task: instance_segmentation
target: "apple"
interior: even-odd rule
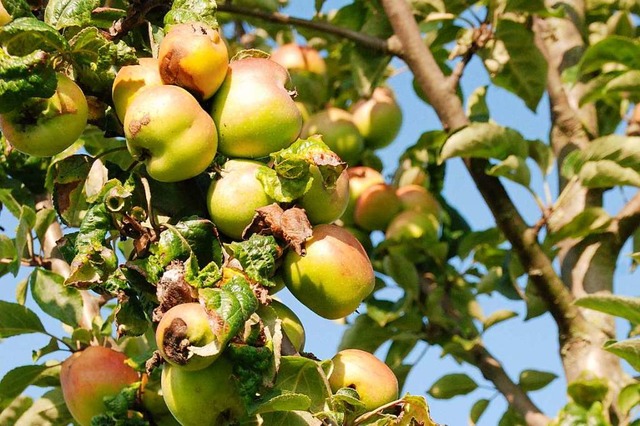
[[[305,342],[305,331],[301,321],[294,311],[280,301],[273,299],[268,306],[263,305],[258,309],[257,313],[266,325],[273,331],[276,319],[280,319],[282,329],[295,349],[299,352],[303,351]]]
[[[342,318],[352,313],[374,288],[375,277],[371,263],[364,249],[357,239],[348,231],[338,226],[330,224],[314,226],[311,239],[306,242],[306,255],[302,256],[290,249],[285,256],[282,267],[285,284],[294,296],[315,313],[327,319],[335,319]]]
[[[343,227],[352,234],[362,245],[365,250],[368,254],[372,252],[374,247],[372,242],[371,237],[369,232],[356,227],[348,226]]]
[[[423,211],[431,214],[437,218],[439,218],[442,210],[440,204],[437,200],[427,189],[420,185],[411,184],[399,188],[395,191],[400,200],[404,210],[414,210]]]
[[[241,240],[244,229],[251,223],[257,209],[271,204],[275,201],[264,191],[262,183],[256,176],[258,169],[262,164],[251,160],[228,160],[220,171],[220,178],[212,182],[207,193],[207,201],[208,209],[211,219],[221,232],[234,239]]]
[[[433,241],[437,240],[438,235],[439,225],[437,218],[429,212],[418,210],[406,210],[396,215],[391,221],[386,229],[385,235],[386,239],[394,241],[404,241],[414,239],[427,239]]]
[[[275,286],[267,288],[269,295],[273,295],[277,293],[282,290],[285,286],[284,280],[280,274],[277,274],[273,276],[271,280],[275,283]]]
[[[342,109],[334,107],[330,107],[322,111],[312,115],[305,124],[302,131],[302,137],[305,138],[315,134],[321,134],[323,141],[333,151],[344,161],[351,165],[357,164],[364,149],[364,141],[358,129],[354,123],[352,115],[348,112]]]
[[[123,388],[139,381],[139,375],[134,369],[125,363],[127,356],[120,352],[101,346],[90,346],[84,350],[73,354],[62,363],[60,375],[61,388],[66,405],[76,422],[82,426],[89,426],[93,417],[102,413],[106,410],[103,401],[105,397],[117,395]]]
[[[379,87],[374,90],[371,98],[357,102],[352,109],[353,121],[364,138],[366,146],[372,149],[379,149],[387,146],[395,139],[399,132],[402,124],[402,112],[396,101],[392,91],[384,87]]]
[[[286,87],[289,81],[289,75],[285,68],[273,61],[263,58],[250,57],[231,62],[224,82],[213,98],[211,113],[218,129],[220,152],[229,157],[254,158],[264,157],[273,152],[286,148],[298,138],[302,125],[302,116]]]
[[[328,94],[327,71],[326,63],[323,58],[317,50],[308,46],[302,46],[295,43],[287,43],[274,50],[270,59],[278,63],[288,70],[291,76],[293,86],[296,88],[297,94],[296,101],[313,106],[320,106],[326,99]]]
[[[55,155],[66,149],[80,137],[87,125],[88,113],[88,105],[85,96],[80,88],[69,78],[62,74],[57,73],[57,90],[51,98],[29,98],[16,109],[0,115],[0,130],[7,140],[16,149],[31,156],[46,157]]]
[[[379,183],[369,187],[362,192],[358,198],[354,210],[354,220],[357,226],[369,231],[378,230],[385,230],[395,215],[401,211],[402,205],[394,187],[385,183]]]
[[[205,171],[215,156],[217,148],[217,136],[216,127],[212,119],[200,106],[196,99],[184,89],[176,86],[162,85],[147,88],[134,97],[125,115],[124,126],[128,149],[132,156],[146,164],[147,171],[153,179],[163,182],[174,182],[189,179]]]
[[[347,225],[351,225],[354,224],[354,212],[356,203],[363,191],[372,185],[385,182],[383,175],[375,169],[365,166],[349,167],[347,171],[349,178],[349,201],[346,209],[341,218],[342,222]]]
[[[155,380],[150,380],[148,375],[144,374],[142,378],[141,395],[141,402],[144,409],[151,417],[152,424],[159,426],[180,426],[180,424],[173,416],[169,410],[164,399],[160,381],[159,379]]]
[[[299,201],[300,206],[305,209],[308,218],[311,224],[331,223],[340,218],[344,212],[349,202],[349,179],[346,170],[342,172],[332,187],[325,186],[320,170],[317,166],[311,165],[310,170],[313,179],[310,188]]]
[[[205,357],[192,353],[189,347],[201,348],[217,340],[210,324],[208,316],[203,306],[196,302],[177,305],[168,310],[163,316],[158,325],[155,336],[158,349],[163,358],[169,363],[180,366],[187,370],[198,370],[206,367],[216,360],[219,354]]]
[[[399,390],[398,380],[391,369],[383,362],[370,353],[357,349],[346,349],[337,353],[332,359],[333,369],[329,377],[329,381],[332,391],[336,392],[341,388],[348,387],[356,390],[367,411],[373,410],[398,398]]]
[[[164,364],[161,378],[162,390],[167,407],[182,426],[193,426],[235,424],[234,420],[245,417],[246,413],[233,373],[233,367],[231,362],[222,356],[206,368],[198,371],[190,371],[180,367],[169,364]]]
[[[114,80],[112,88],[112,97],[116,113],[121,122],[124,122],[125,114],[132,100],[139,91],[147,87],[158,86],[164,84],[160,76],[158,68],[158,60],[154,58],[139,58],[139,64],[124,66],[119,70]]]
[[[158,53],[159,73],[164,83],[183,87],[200,99],[206,100],[213,96],[222,84],[226,76],[229,61],[228,50],[218,31],[205,24],[192,22],[172,26],[160,44]]]
[[[0,1],[0,27],[5,25],[11,22],[12,18],[2,3],[2,1]]]

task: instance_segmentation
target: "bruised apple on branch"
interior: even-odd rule
[[[350,165],[354,164],[359,160],[364,148],[364,141],[358,129],[353,121],[352,115],[348,112],[340,108],[330,107],[311,116],[305,124],[302,133],[303,139],[315,134],[322,134],[323,142],[343,160]]]
[[[331,223],[340,218],[347,207],[349,200],[349,179],[346,170],[342,171],[336,180],[333,185],[328,186],[323,182],[323,178],[319,168],[315,165],[311,165],[310,170],[313,180],[309,189],[300,200],[299,205],[305,209],[308,218],[311,224]]]
[[[211,112],[218,129],[219,141],[219,151],[229,157],[252,158],[266,157],[273,152],[286,148],[298,138],[302,127],[302,117],[287,87],[289,83],[289,75],[285,68],[273,61],[264,58],[248,57],[231,62],[224,82],[214,97]]]
[[[210,356],[201,356],[192,352],[192,348],[201,348],[216,341],[216,337],[210,325],[208,316],[203,306],[197,302],[180,304],[173,307],[164,314],[158,325],[156,332],[156,341],[159,352],[167,362],[188,370],[198,370],[206,367],[216,360],[220,353]]]
[[[116,113],[121,122],[124,122],[125,113],[136,94],[141,90],[148,87],[163,85],[164,84],[160,76],[158,68],[158,61],[154,58],[140,58],[138,65],[133,65],[123,66],[118,72],[114,80],[112,88],[112,97]]]
[[[273,331],[276,319],[280,319],[282,329],[295,349],[299,352],[303,351],[305,342],[305,331],[301,321],[294,311],[280,301],[273,299],[268,306],[263,305],[258,309],[257,313],[266,325]]]
[[[364,249],[358,240],[348,231],[338,226],[330,224],[314,226],[311,239],[306,242],[306,255],[302,256],[291,250],[285,255],[283,266],[283,277],[288,288],[295,297],[315,313],[327,319],[335,319],[342,318],[354,312],[363,300],[373,291],[375,278],[371,263]]]
[[[161,379],[163,396],[170,411],[182,426],[225,425],[235,424],[234,421],[246,415],[243,403],[235,380],[233,376],[233,364],[223,356],[202,370],[190,371],[180,367],[169,364],[164,364]]]
[[[88,105],[85,96],[80,88],[69,78],[63,74],[57,73],[57,87],[54,95],[49,98],[29,98],[16,109],[0,115],[0,130],[15,149],[32,156],[45,157],[56,155],[72,145],[82,134],[87,124],[88,114]]]
[[[394,187],[385,183],[378,183],[367,188],[361,193],[356,202],[354,210],[354,220],[357,226],[369,231],[378,230],[385,230],[388,225],[395,215],[401,211],[401,203]]]
[[[341,388],[348,387],[356,390],[367,411],[373,410],[398,398],[399,386],[397,379],[392,370],[383,362],[370,353],[357,349],[346,349],[337,353],[332,359],[333,369],[329,377],[329,381],[332,391],[336,392]]]
[[[352,109],[353,121],[358,128],[364,139],[367,147],[373,149],[379,149],[387,146],[395,139],[399,132],[402,124],[402,112],[395,99],[391,90],[383,87],[379,87],[374,90],[371,98],[357,102]]]
[[[139,93],[130,104],[124,120],[124,129],[129,151],[134,158],[145,163],[148,173],[153,179],[163,182],[175,182],[191,178],[205,171],[214,158],[217,148],[217,134],[215,125],[212,119],[200,106],[196,99],[184,89],[170,85],[148,87]]]
[[[84,350],[75,353],[61,364],[60,381],[64,399],[67,406],[74,419],[82,426],[89,426],[93,417],[103,413],[106,409],[102,399],[106,397],[115,396],[124,388],[138,381],[139,375],[134,369],[125,363],[127,356],[120,352],[101,346],[90,346]]]
[[[229,160],[223,166],[220,172],[220,177],[212,182],[208,190],[207,199],[208,208],[211,219],[221,232],[230,237],[237,240],[241,239],[244,229],[251,223],[257,208],[263,207],[275,202],[265,191],[262,183],[256,176],[258,168],[263,164],[252,160]]]
[[[227,73],[229,59],[227,47],[218,31],[202,23],[184,23],[172,26],[160,44],[158,53],[159,73],[164,83],[183,87],[199,99],[208,100],[219,88],[224,80]]]

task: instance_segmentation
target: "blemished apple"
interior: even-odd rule
[[[124,120],[124,129],[129,151],[134,158],[145,163],[148,174],[154,179],[163,182],[176,182],[191,178],[205,171],[215,156],[218,144],[216,127],[212,119],[200,106],[196,99],[184,89],[170,85],[148,87],[139,93],[130,104]]]
[[[268,306],[263,305],[258,309],[257,313],[263,321],[273,332],[276,319],[280,319],[282,329],[295,349],[299,352],[303,351],[306,337],[305,331],[301,321],[294,311],[280,301],[273,299]]]
[[[205,100],[210,98],[219,89],[227,74],[229,59],[227,47],[218,31],[202,23],[191,22],[172,26],[160,44],[158,53],[159,73],[164,83],[176,85],[186,89],[199,99]]]
[[[148,87],[163,85],[164,84],[160,76],[158,68],[158,61],[154,58],[140,58],[138,65],[130,65],[120,68],[114,80],[112,87],[112,97],[116,113],[121,122],[124,122],[125,113],[136,94],[141,90]]]
[[[243,158],[257,158],[267,156],[271,153],[286,148],[298,138],[302,127],[302,117],[287,87],[290,78],[287,70],[275,62],[268,59],[250,57],[231,62],[224,82],[213,98],[211,114],[218,128],[219,142],[219,151],[228,157]]]
[[[252,222],[256,209],[273,203],[274,201],[265,191],[262,183],[256,176],[258,169],[263,163],[250,160],[238,160],[227,160],[220,172],[220,177],[212,182],[207,193],[207,201],[208,209],[211,219],[222,233],[236,240],[241,240],[244,229]]]
[[[222,356],[203,370],[191,371],[169,364],[164,364],[161,379],[163,396],[170,411],[182,426],[225,425],[235,424],[234,421],[247,415],[246,414],[233,373],[233,365],[226,357]]]
[[[324,184],[320,170],[317,166],[311,165],[310,169],[313,180],[310,188],[299,201],[300,206],[305,209],[308,218],[311,224],[332,223],[341,217],[347,207],[349,200],[349,179],[346,170],[341,173],[333,186],[328,187]]]
[[[346,349],[337,353],[332,359],[333,369],[329,377],[329,381],[332,391],[336,392],[341,388],[348,387],[356,390],[367,411],[373,410],[398,398],[399,388],[398,381],[392,370],[383,362],[370,353],[357,349]]]
[[[412,184],[400,187],[395,191],[401,202],[403,210],[415,210],[427,212],[439,218],[442,210],[440,204],[434,196],[424,187],[420,185]]]
[[[346,225],[354,225],[354,212],[356,203],[362,192],[372,185],[385,182],[383,175],[375,169],[365,166],[347,167],[347,171],[349,178],[349,201],[346,209],[341,218],[342,222]]]
[[[357,226],[369,231],[378,230],[385,230],[395,215],[401,211],[402,205],[394,187],[385,183],[379,183],[366,188],[360,195],[357,200],[354,210],[354,220]]]
[[[379,87],[374,90],[371,98],[357,102],[352,108],[353,120],[365,140],[365,145],[374,150],[388,146],[395,139],[399,132],[402,124],[402,112],[396,101],[392,91],[388,88],[384,87]]]
[[[217,340],[209,322],[209,319],[203,306],[197,302],[180,304],[173,307],[164,314],[157,327],[155,336],[158,349],[163,358],[168,362],[188,370],[198,370],[206,367],[216,360],[219,354],[205,357],[192,353],[184,343],[188,341],[188,346],[201,348]]]
[[[29,98],[16,109],[0,115],[0,130],[15,149],[30,155],[40,157],[48,157],[58,154],[74,143],[82,134],[87,124],[88,114],[88,106],[86,98],[81,89],[69,78],[63,74],[57,73],[57,90],[51,98]]]
[[[302,256],[291,250],[285,255],[282,267],[285,284],[296,298],[316,314],[328,319],[342,318],[354,312],[360,304],[373,290],[375,281],[374,271],[366,252],[358,240],[348,231],[336,225],[325,224],[314,226],[311,239],[306,242],[306,255]]]
[[[102,413],[106,410],[103,400],[106,397],[117,395],[123,388],[139,381],[139,375],[134,369],[125,363],[127,356],[120,352],[101,346],[91,346],[81,351],[75,353],[63,362],[60,373],[60,380],[63,396],[66,404],[75,421],[82,426],[89,426],[93,417]]]
[[[304,126],[302,132],[302,137],[306,138],[317,133],[321,135],[324,143],[344,161],[353,166],[359,160],[364,148],[364,141],[358,129],[354,123],[352,115],[348,112],[342,109],[334,107],[330,107],[309,117]]]

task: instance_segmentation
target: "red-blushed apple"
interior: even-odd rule
[[[344,161],[353,166],[359,160],[364,148],[364,141],[358,129],[354,123],[352,115],[348,112],[342,109],[334,107],[330,107],[313,115],[306,121],[302,131],[302,137],[306,138],[317,133],[321,135],[324,143]]]
[[[229,157],[252,158],[266,157],[273,152],[286,148],[298,138],[302,125],[302,117],[290,93],[286,87],[289,82],[289,75],[285,68],[270,59],[249,57],[231,62],[224,82],[213,98],[211,113],[218,129],[219,139],[219,151]]]
[[[63,74],[57,73],[57,90],[51,98],[29,98],[16,109],[0,115],[0,130],[15,149],[32,156],[45,157],[56,155],[72,145],[82,134],[87,124],[88,114],[88,106],[86,98],[81,89],[69,78]]]
[[[396,215],[391,221],[386,229],[385,235],[388,240],[397,241],[403,241],[415,239],[427,239],[433,241],[437,240],[438,236],[439,226],[438,219],[432,214],[426,211],[414,210],[405,210]]]
[[[274,50],[270,59],[278,63],[288,70],[297,93],[296,101],[306,105],[311,109],[315,109],[327,101],[328,93],[327,68],[324,59],[317,50],[311,47],[298,45],[297,43],[287,43]]]
[[[124,117],[129,105],[137,93],[141,90],[147,87],[158,86],[164,84],[160,76],[158,68],[158,61],[154,58],[140,58],[138,65],[130,65],[120,68],[114,80],[112,87],[112,97],[116,113],[121,122],[124,122]]]
[[[336,392],[341,388],[348,387],[356,390],[367,411],[373,410],[398,398],[399,388],[398,381],[392,370],[383,362],[370,353],[357,349],[346,349],[337,353],[332,359],[333,369],[329,377],[329,381],[332,391]]]
[[[139,375],[134,369],[125,363],[127,356],[120,352],[101,346],[91,346],[82,351],[77,352],[63,362],[60,374],[60,381],[64,399],[67,406],[74,419],[82,426],[89,426],[93,417],[102,413],[106,410],[103,401],[105,397],[117,395],[123,388],[139,381]]]
[[[385,230],[388,225],[395,215],[401,211],[401,202],[397,195],[394,187],[385,183],[380,183],[371,186],[364,190],[357,199],[354,211],[354,220],[357,226],[369,231],[378,230]]]
[[[160,75],[165,84],[171,84],[183,87],[199,99],[208,100],[219,88],[226,77],[229,60],[227,47],[218,31],[202,23],[191,22],[171,26],[168,32],[161,42],[159,47],[158,58]]]
[[[262,183],[257,177],[257,170],[263,164],[250,160],[230,160],[225,163],[220,172],[220,177],[212,182],[208,191],[207,198],[208,211],[213,222],[222,233],[236,240],[241,240],[243,231],[253,219],[256,209],[273,203],[274,201],[265,191]]]
[[[369,231],[366,231],[356,227],[350,226],[344,226],[344,229],[348,230],[356,239],[360,242],[367,253],[371,253],[373,249],[373,245]]]
[[[305,209],[308,218],[311,224],[331,223],[340,218],[344,212],[349,202],[349,179],[346,170],[342,172],[336,181],[333,186],[328,187],[324,184],[320,169],[313,164],[310,169],[313,179],[310,189],[303,195],[299,202],[300,206]]]
[[[395,139],[399,132],[402,124],[402,112],[396,101],[392,91],[389,88],[379,87],[374,90],[371,98],[357,102],[352,108],[353,120],[365,140],[365,145],[374,150],[388,146]]]
[[[282,267],[284,281],[291,293],[313,312],[327,319],[335,319],[342,318],[352,313],[371,292],[374,288],[375,278],[373,268],[365,250],[356,238],[346,230],[338,226],[330,224],[314,226],[311,239],[306,242],[306,255],[302,256],[291,250],[285,255]]]
[[[217,148],[217,134],[216,127],[212,119],[200,106],[196,99],[184,89],[170,85],[148,87],[133,98],[125,116],[124,127],[128,150],[134,158],[145,163],[148,173],[153,179],[163,182],[176,182],[191,178],[205,171],[215,156]]]
[[[168,362],[188,370],[198,370],[206,367],[216,360],[220,353],[212,356],[201,356],[193,353],[189,347],[201,348],[216,341],[216,337],[209,322],[208,316],[203,306],[197,302],[179,304],[165,312],[157,327],[155,336],[158,349],[163,358]]]
[[[342,222],[347,225],[354,225],[354,212],[356,203],[362,192],[372,185],[385,182],[383,175],[375,169],[365,166],[349,167],[347,171],[349,178],[349,202],[346,209],[341,218]]]
[[[258,309],[257,313],[263,321],[267,327],[274,331],[275,323],[276,319],[280,319],[282,329],[295,349],[299,352],[303,351],[305,342],[305,331],[301,321],[294,311],[280,301],[273,299],[268,306],[263,305]]]
[[[227,425],[235,424],[238,419],[243,418],[246,414],[233,373],[232,363],[223,356],[204,369],[196,371],[189,371],[177,366],[169,364],[164,364],[161,379],[163,396],[170,411],[182,426]]]
[[[441,208],[440,204],[437,200],[427,189],[420,185],[411,184],[411,185],[402,186],[396,190],[396,193],[400,199],[403,210],[415,210],[427,212],[439,218],[441,214]]]

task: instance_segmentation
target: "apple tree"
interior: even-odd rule
[[[18,223],[0,233],[0,276],[28,276],[15,285],[16,300],[0,300],[0,337],[7,346],[14,336],[38,333],[50,340],[0,379],[0,424],[161,425],[239,424],[334,425],[434,425],[426,400],[474,394],[479,383],[462,372],[447,373],[431,385],[427,396],[401,392],[418,344],[439,347],[443,355],[476,369],[508,403],[500,425],[632,425],[640,388],[630,369],[640,369],[639,344],[634,338],[640,318],[640,301],[613,292],[617,261],[640,226],[640,192],[616,212],[604,203],[607,192],[640,187],[640,81],[639,4],[630,0],[517,1],[357,0],[338,2],[316,0],[314,16],[289,16],[286,0],[133,0],[0,0],[0,213]],[[568,398],[558,413],[544,412],[529,396],[557,377],[533,366],[512,378],[483,336],[494,325],[515,319],[514,304],[525,308],[527,320],[549,314],[556,326],[558,349],[548,348],[548,356],[561,359]],[[547,99],[551,130],[546,140],[534,140],[492,118],[487,92],[496,86],[509,92],[533,112]],[[284,288],[322,319],[345,319],[347,326],[334,358],[322,360],[305,351],[305,331],[295,311],[277,299],[277,291]],[[442,195],[449,164],[460,159],[492,214],[495,226],[474,230],[465,219],[474,211],[459,211]],[[411,71],[415,93],[437,114],[438,122],[429,123],[405,109],[388,82],[399,66]],[[403,121],[426,122],[423,134],[397,155],[397,168],[383,171],[380,148],[399,146],[397,135]],[[466,94],[462,89],[471,60],[483,64],[491,83]],[[514,196],[523,190],[539,208],[537,221],[527,221]],[[481,295],[504,296],[505,307],[486,316],[478,307]],[[468,417],[474,425],[492,400],[477,396]],[[44,325],[44,316],[64,324],[63,332],[53,332]],[[628,336],[619,335],[614,319],[628,321]],[[32,386],[46,389],[40,398],[29,396]],[[383,361],[372,355],[384,346]]]

